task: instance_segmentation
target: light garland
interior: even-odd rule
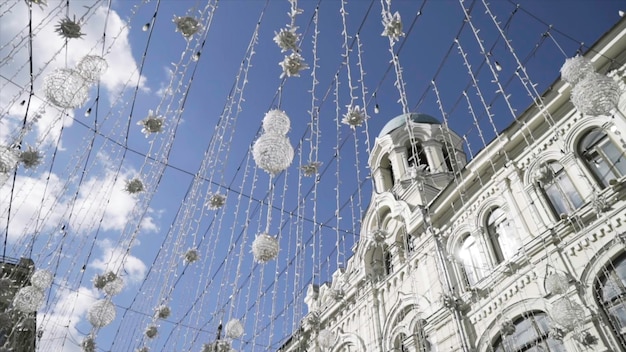
[[[89,94],[89,86],[87,81],[75,70],[71,69],[62,68],[56,70],[44,78],[43,88],[46,98],[54,105],[61,108],[75,109],[81,106],[87,101]]]

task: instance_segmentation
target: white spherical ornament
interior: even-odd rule
[[[13,302],[13,306],[19,311],[25,313],[30,313],[35,312],[42,306],[45,296],[43,291],[33,286],[25,286],[27,287],[20,288],[15,295]]]
[[[590,60],[586,58],[579,55],[575,57],[566,59],[561,69],[561,76],[563,80],[569,83],[575,84],[582,80],[586,76],[591,73],[595,71],[594,67]]]
[[[81,59],[81,60],[77,65],[77,70],[80,75],[88,82],[96,82],[108,68],[108,64],[106,60],[100,56],[94,55],[87,55]]]
[[[253,242],[252,246],[252,250],[255,261],[262,263],[266,263],[271,260],[275,259],[278,255],[279,249],[279,244],[278,239],[266,233],[262,233],[257,236]]]
[[[17,166],[19,159],[19,154],[17,149],[4,146],[0,145],[0,186],[6,182],[9,178]]]
[[[586,115],[596,116],[609,114],[617,106],[621,92],[618,83],[612,79],[604,75],[596,73],[591,73],[579,82],[576,85],[572,90],[570,99],[578,111]]]
[[[544,285],[546,292],[553,295],[557,295],[564,294],[569,288],[569,280],[566,275],[558,273],[552,273],[545,277]]]
[[[290,128],[290,120],[286,113],[278,109],[274,109],[266,113],[264,117],[262,126],[265,133],[273,133],[282,135],[286,135]]]
[[[57,107],[73,109],[81,106],[87,101],[89,93],[89,86],[86,80],[75,70],[62,68],[57,70],[45,77],[43,87],[46,98]]]
[[[123,279],[119,277],[115,277],[115,278],[106,283],[103,288],[103,291],[110,296],[119,294],[123,289],[124,287],[124,283]]]
[[[324,329],[320,331],[318,335],[317,340],[320,346],[324,348],[331,348],[336,344],[337,336],[332,331],[325,329]]]
[[[41,290],[44,290],[50,287],[53,281],[53,274],[47,270],[41,269],[35,271],[31,277],[30,282],[31,280],[31,285]]]
[[[225,332],[226,336],[232,339],[236,339],[242,337],[244,332],[244,328],[241,322],[237,319],[232,319],[227,322],[227,323],[225,327]]]
[[[288,138],[282,135],[266,133],[260,136],[258,140],[254,143],[253,150],[253,157],[257,165],[258,166],[270,174],[275,175],[286,169],[291,165],[294,155],[294,150],[290,143]]]
[[[88,313],[88,319],[91,324],[96,328],[103,327],[110,324],[115,319],[116,315],[116,311],[115,307],[111,301],[104,299],[96,302],[89,308]]]
[[[552,305],[552,309],[550,311],[550,315],[554,322],[555,322],[563,327],[568,330],[572,330],[576,327],[580,325],[585,314],[583,308],[577,303],[573,302],[567,298],[561,298]]]

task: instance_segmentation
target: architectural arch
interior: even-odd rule
[[[354,333],[340,333],[338,337],[338,342],[332,350],[332,352],[348,352],[346,351],[355,352],[365,352],[367,351],[365,343],[361,337]]]
[[[386,350],[394,351],[394,343],[399,335],[403,335],[408,338],[412,337],[414,343],[418,346],[425,346],[427,343],[423,331],[424,321],[421,316],[429,313],[422,311],[421,307],[431,307],[430,303],[425,297],[398,292],[396,301],[388,313],[384,322],[382,334]],[[418,349],[419,352],[424,349]]]

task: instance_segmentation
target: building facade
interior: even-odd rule
[[[0,351],[13,351],[28,352],[35,351],[36,347],[36,313],[23,313],[11,308],[14,297],[20,288],[27,286],[30,282],[30,278],[33,272],[34,264],[32,260],[24,258],[17,259],[0,256]]]
[[[541,102],[528,108],[516,121],[468,163],[459,136],[431,116],[420,114],[403,115],[391,120],[380,132],[369,158],[374,184],[373,198],[362,220],[361,235],[345,268],[335,271],[331,282],[309,287],[305,301],[309,309],[300,327],[279,351],[571,351],[626,351],[626,93],[610,113],[593,116],[581,113],[570,101],[572,85],[558,79],[542,97]],[[624,93],[626,84],[626,18],[622,20],[585,54],[598,72],[616,80]]]

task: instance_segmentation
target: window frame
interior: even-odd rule
[[[583,161],[586,167],[591,173],[598,184],[603,189],[608,187],[611,179],[619,179],[626,175],[626,154],[612,139],[609,134],[601,128],[597,127],[586,132],[580,140],[577,146],[578,154]],[[610,153],[608,151],[610,147],[614,153],[614,155],[618,155],[617,162],[613,161]],[[602,165],[605,171],[601,171],[600,165]],[[616,165],[621,162],[622,167]],[[606,175],[601,174],[606,172]]]
[[[500,332],[493,338],[488,350],[490,352],[522,352],[527,351],[537,346],[541,346],[545,351],[566,352],[566,348],[562,341],[550,337],[550,327],[549,318],[546,312],[536,310],[526,312],[516,317],[512,321],[517,330],[512,334],[504,337]],[[528,336],[527,340],[512,346],[506,346],[505,343],[509,336],[522,335],[517,331],[519,326],[530,320],[528,328],[521,332],[522,334],[528,331],[532,328],[534,334]],[[560,344],[559,349],[554,350],[549,342]],[[540,322],[536,317],[541,317]]]
[[[551,174],[548,181],[537,181],[538,184],[550,208],[555,216],[559,217],[571,214],[583,206],[585,202],[581,194],[567,172],[566,168],[559,162],[555,160],[550,160],[542,164],[547,167]]]
[[[626,273],[626,257],[626,252],[622,252],[604,265],[594,280],[593,291],[595,302],[599,309],[601,318],[609,329],[617,342],[626,345],[626,274],[621,278],[619,272]],[[603,296],[604,290],[607,286],[607,281],[612,278],[618,286],[614,288],[619,290],[617,294],[607,299]],[[624,315],[621,319],[614,317],[610,312],[618,306]],[[618,271],[618,268],[622,268],[623,271]]]

